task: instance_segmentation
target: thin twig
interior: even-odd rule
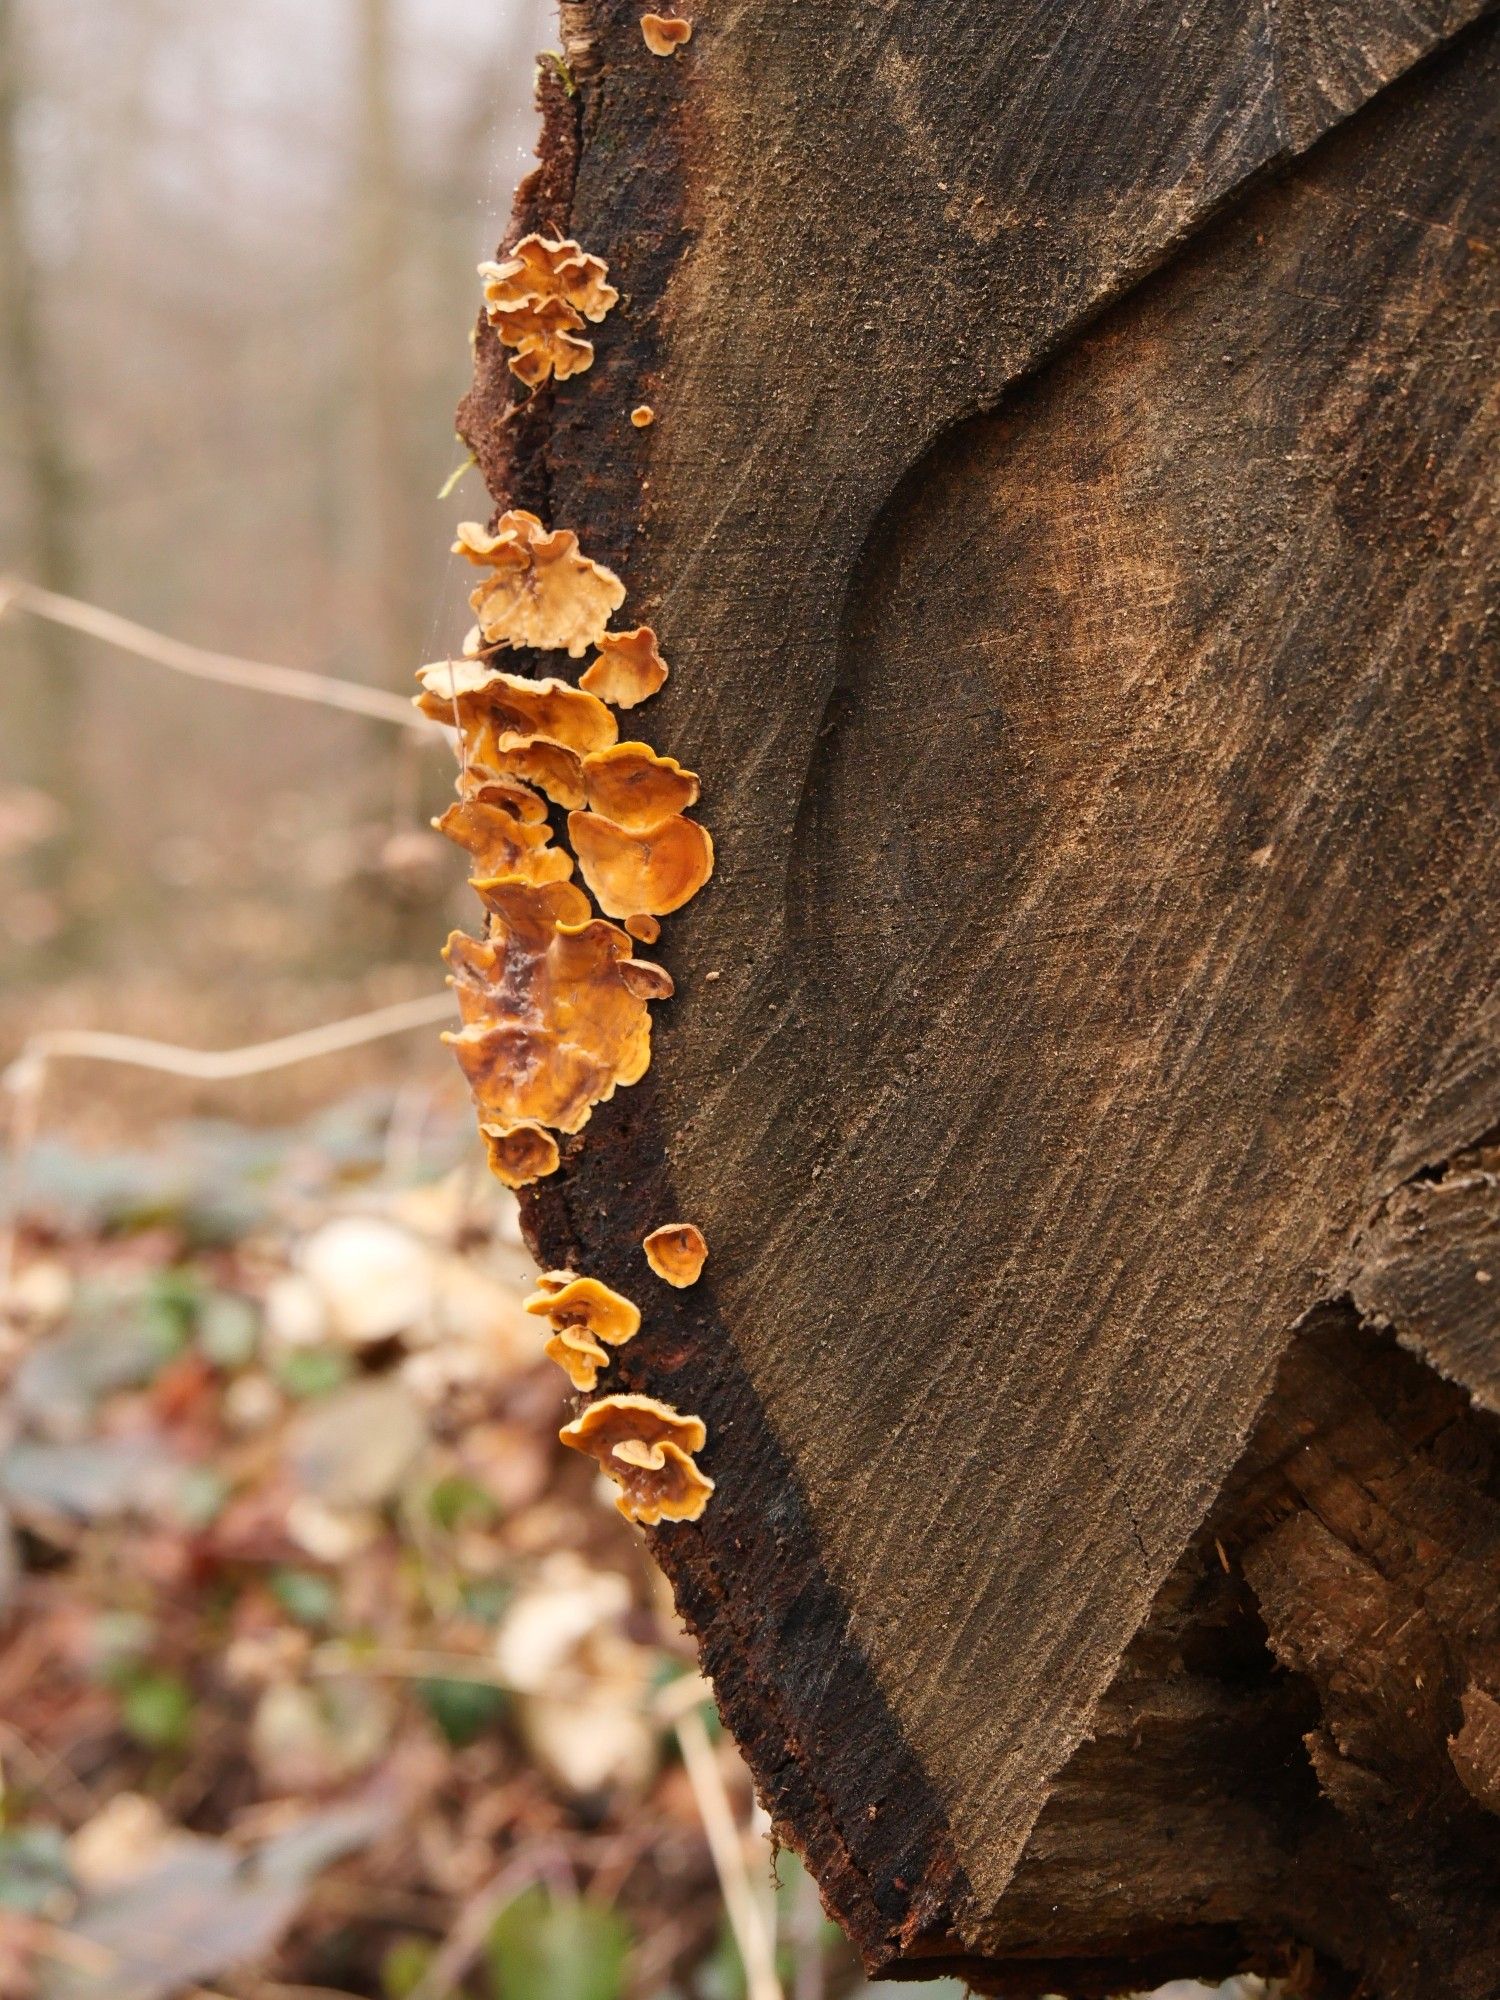
[[[677,1718],[675,1727],[684,1762],[709,1845],[729,1921],[745,1971],[747,2000],[784,2000],[774,1961],[774,1948],[750,1882],[740,1838],[725,1784],[701,1714],[695,1709]]]
[[[452,1018],[455,1004],[446,992],[403,1002],[264,1042],[221,1051],[206,1051],[109,1031],[70,1029],[47,1031],[29,1038],[1,1081],[13,1090],[23,1090],[30,1069],[58,1058],[79,1058],[120,1063],[203,1081],[230,1081],[257,1075]]]
[[[201,648],[156,632],[102,608],[14,579],[0,579],[0,616],[13,609],[65,626],[129,653],[194,678],[335,708],[386,721],[436,740],[423,718],[404,697],[378,688],[314,672],[253,661]]]

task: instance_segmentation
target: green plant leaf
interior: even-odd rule
[[[617,1912],[579,1901],[560,1901],[539,1887],[524,1891],[501,1912],[491,1931],[486,1953],[493,2000],[618,2000],[624,1989],[624,1967],[631,1943],[628,1928]]]
[[[435,1677],[417,1680],[416,1691],[426,1710],[449,1744],[455,1748],[462,1748],[473,1742],[503,1715],[508,1701],[506,1691],[484,1681]]]
[[[125,1728],[142,1746],[157,1750],[180,1750],[187,1745],[193,1714],[193,1695],[181,1677],[166,1671],[146,1670],[129,1674],[122,1683],[121,1714]]]

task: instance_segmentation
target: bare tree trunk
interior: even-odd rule
[[[356,399],[362,436],[356,456],[363,484],[356,571],[365,581],[367,615],[363,622],[372,637],[380,679],[385,686],[407,688],[416,663],[421,637],[414,567],[415,531],[412,456],[409,446],[409,372],[405,361],[404,278],[406,259],[402,226],[401,163],[396,106],[392,0],[357,0],[355,183],[353,208]]]
[[[0,0],[0,361],[5,387],[3,404],[19,473],[16,483],[22,511],[17,562],[28,578],[54,591],[73,593],[78,580],[73,525],[77,486],[66,443],[61,407],[47,363],[42,319],[40,275],[28,240],[19,127],[25,101],[27,66],[17,0]],[[68,817],[63,838],[42,845],[38,859],[47,888],[60,892],[83,838],[84,792],[77,779],[78,684],[75,642],[62,630],[41,621],[26,621],[23,639],[33,670],[24,726],[28,778],[55,799]]]

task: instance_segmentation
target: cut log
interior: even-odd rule
[[[504,355],[482,325],[462,424],[498,504],[528,506],[620,573],[673,669],[648,713],[653,742],[701,774],[718,874],[655,948],[678,982],[645,1080],[601,1108],[523,1205],[536,1253],[624,1288],[647,1312],[611,1383],[703,1416],[715,1493],[702,1519],[651,1535],[768,1808],[873,1970],[912,1977],[955,1968],[987,1992],[1101,1994],[1166,1974],[1296,1966],[1305,1991],[1476,2000],[1500,1990],[1500,1277],[1496,503],[1500,34],[1466,1],[1054,6],[1043,0],[714,1],[677,57],[647,51],[634,4],[565,4],[565,76],[545,80],[543,156],[511,226],[577,236],[622,291],[588,371],[515,407]],[[642,1237],[685,1217],[712,1245],[703,1279],[678,1291],[645,1272]]]

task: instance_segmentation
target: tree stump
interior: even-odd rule
[[[545,72],[543,149],[511,225],[578,237],[622,290],[589,372],[523,402],[486,326],[462,423],[498,504],[529,507],[618,571],[673,666],[650,715],[656,744],[701,772],[719,870],[659,948],[679,984],[644,1081],[602,1108],[522,1205],[537,1255],[625,1287],[647,1310],[616,1382],[704,1416],[716,1493],[702,1520],[651,1536],[768,1808],[871,1968],[901,1978],[956,1970],[986,1993],[1100,1995],[1171,1974],[1293,1969],[1303,1992],[1475,2000],[1500,1992],[1500,1057],[1495,895],[1500,849],[1495,632],[1500,35],[1474,0],[1080,0],[697,0],[692,42],[668,60],[646,49],[636,0],[564,3],[564,63]],[[703,1281],[681,1292],[643,1275],[642,1235],[675,1217],[700,1223],[712,1248]]]

